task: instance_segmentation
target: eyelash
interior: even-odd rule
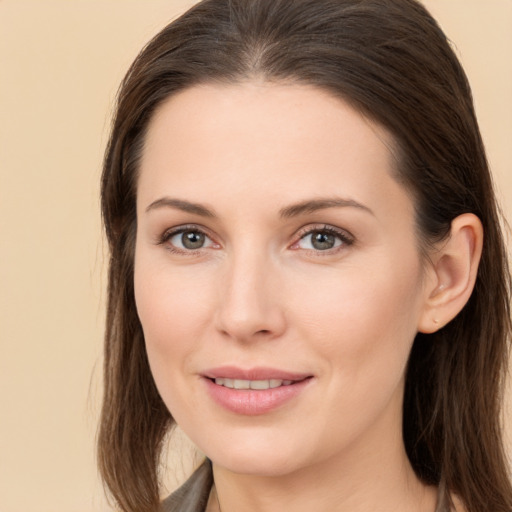
[[[212,238],[205,229],[197,225],[186,225],[166,230],[161,236],[157,242],[158,245],[166,245],[166,248],[171,252],[177,254],[191,256],[198,255],[203,247],[196,249],[180,249],[168,242],[173,238],[173,237],[184,233],[189,232],[201,234],[212,241],[214,245],[220,246],[216,243],[215,243]]]
[[[353,236],[346,231],[323,224],[324,225],[308,226],[297,233],[297,240],[288,247],[293,250],[299,250],[298,244],[308,236],[314,233],[321,233],[331,235],[337,238],[342,243],[332,248],[323,250],[315,249],[302,249],[319,256],[334,254],[347,247],[353,245],[355,241]],[[215,248],[220,247],[207,232],[205,229],[197,225],[185,225],[175,228],[169,229],[162,234],[157,241],[157,245],[162,245],[166,244],[168,250],[173,253],[183,255],[192,256],[197,255],[206,247],[201,247],[197,249],[181,249],[169,243],[173,237],[187,232],[191,232],[201,234],[210,240]]]
[[[315,249],[302,249],[318,256],[325,256],[334,254],[354,244],[355,240],[351,234],[344,230],[323,224],[324,225],[309,226],[298,232],[298,240],[292,244],[291,248],[295,250],[299,249],[298,244],[308,236],[312,235],[314,233],[319,233],[331,235],[338,239],[341,243],[339,245],[332,248],[323,250]]]

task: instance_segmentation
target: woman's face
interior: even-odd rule
[[[160,107],[151,122],[142,156],[137,203],[137,237],[135,257],[135,295],[152,372],[161,396],[178,424],[214,463],[237,472],[266,475],[282,475],[323,461],[365,457],[401,443],[401,411],[405,366],[425,305],[426,288],[415,231],[413,202],[404,188],[393,178],[392,140],[387,132],[366,119],[343,102],[311,86],[249,83],[230,86],[197,86],[173,96]]]

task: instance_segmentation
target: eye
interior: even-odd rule
[[[183,227],[167,231],[162,237],[159,243],[166,244],[173,250],[177,252],[184,252],[200,250],[200,249],[219,246],[212,239],[201,230],[195,227]]]
[[[340,246],[342,242],[341,242],[340,238],[328,232],[324,231],[314,231],[302,237],[299,242],[299,247],[305,249],[312,249],[322,251],[328,250],[336,247]]]
[[[303,234],[298,241],[291,247],[294,249],[301,249],[317,251],[327,251],[350,245],[353,243],[353,239],[346,233],[340,230],[339,231],[331,227],[326,226],[322,228],[310,229]]]
[[[206,234],[196,231],[187,231],[173,235],[169,240],[174,246],[185,249],[192,250],[202,248],[205,244],[206,238]]]

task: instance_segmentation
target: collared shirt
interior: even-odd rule
[[[205,512],[213,482],[213,474],[210,460],[206,459],[185,483],[162,502],[161,507],[161,512]]]

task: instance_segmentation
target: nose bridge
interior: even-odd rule
[[[225,262],[226,267],[220,289],[217,320],[218,328],[223,334],[240,341],[249,340],[256,336],[275,337],[281,334],[285,328],[284,314],[278,292],[276,269],[271,257],[261,246],[256,248],[250,244],[246,244],[233,250]]]

